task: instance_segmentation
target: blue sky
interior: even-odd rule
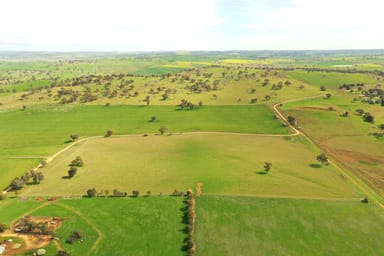
[[[384,33],[382,33],[384,0],[366,0],[362,1],[350,0],[236,0],[81,0],[0,0],[0,50],[84,51],[148,51],[171,50],[265,50],[346,49],[384,49]]]

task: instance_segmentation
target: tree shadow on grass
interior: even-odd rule
[[[63,176],[60,178],[65,179],[70,179],[72,177],[68,176]]]
[[[321,164],[317,164],[311,163],[313,164],[309,164],[310,167],[315,168],[321,168]]]
[[[183,233],[185,236],[183,240],[182,245],[180,248],[181,251],[185,253],[187,252],[188,248],[188,243],[187,245],[189,229],[188,226],[188,206],[186,197],[183,201],[183,208],[182,206],[179,210],[183,213],[181,220],[181,223],[185,225],[184,228],[180,229],[179,232]]]
[[[264,171],[260,171],[255,173],[258,173],[256,174],[262,175],[266,175],[268,173]]]
[[[73,140],[68,140],[64,141],[64,144],[67,144],[73,142]]]

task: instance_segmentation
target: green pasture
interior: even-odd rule
[[[100,191],[117,189],[129,193],[133,190],[138,190],[143,193],[149,190],[154,194],[171,194],[175,189],[184,190],[195,187],[198,182],[203,183],[203,193],[212,194],[267,195],[280,197],[355,198],[361,196],[343,176],[334,168],[330,165],[320,166],[316,160],[317,151],[303,139],[299,137],[276,137],[234,134],[195,133],[187,134],[175,134],[171,136],[152,135],[146,137],[141,135],[131,136],[113,136],[109,138],[93,138],[75,145],[48,164],[42,170],[46,178],[40,185],[30,186],[24,190],[22,194],[35,196],[48,195],[64,196],[73,194],[78,195],[85,195],[87,189],[94,187]],[[77,156],[81,156],[85,163],[83,167],[79,167],[76,176],[70,179],[66,178],[70,162]],[[263,168],[264,162],[271,162],[273,166],[270,173],[266,174]]]
[[[51,155],[60,148],[65,146],[71,134],[77,134],[81,137],[85,137],[105,134],[107,130],[112,130],[114,134],[140,134],[147,133],[151,134],[158,133],[160,126],[166,126],[169,132],[204,131],[216,131],[229,132],[252,133],[287,134],[287,129],[281,125],[280,121],[275,119],[269,108],[263,105],[241,106],[206,106],[192,111],[188,110],[179,111],[176,106],[112,106],[108,107],[100,106],[50,106],[46,105],[28,108],[24,111],[17,111],[0,113],[0,122],[7,125],[0,126],[1,153],[7,155]],[[156,116],[156,122],[150,122],[151,116]]]
[[[381,209],[371,204],[363,204],[358,201],[325,201],[290,199],[281,199],[234,197],[212,196],[203,196],[197,199],[197,214],[198,218],[196,228],[197,255],[223,256],[228,255],[319,255],[382,255],[382,242],[384,235],[381,228],[384,223],[384,216]]]
[[[360,83],[369,84],[373,84],[377,81],[374,76],[367,74],[355,74],[332,72],[310,72],[302,70],[296,70],[288,73],[293,78],[297,80],[302,81],[309,84],[320,86],[324,86],[330,88],[337,88],[341,85],[346,84],[352,84]]]
[[[31,216],[47,216],[64,218],[64,222],[56,233],[60,245],[71,255],[149,255],[184,255],[183,250],[186,226],[183,222],[184,207],[183,198],[166,196],[152,196],[136,198],[103,198],[62,200],[48,204],[38,209],[42,204],[31,200],[21,201],[16,199],[7,201],[6,203],[0,202],[0,223],[9,223],[27,213]],[[71,233],[78,230],[85,236],[82,242],[78,241],[71,245],[65,242]],[[54,248],[51,244],[50,251]]]

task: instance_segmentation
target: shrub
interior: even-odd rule
[[[132,193],[133,198],[134,197],[138,197],[140,193],[139,190],[133,190]]]
[[[87,196],[90,198],[95,197],[97,193],[96,189],[94,188],[90,189],[88,189],[87,192]]]
[[[8,226],[4,223],[0,223],[0,233],[3,232],[8,229]]]

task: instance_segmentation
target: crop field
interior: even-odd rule
[[[16,53],[0,56],[0,189],[0,223],[9,228],[0,237],[14,240],[21,248],[16,255],[30,255],[41,247],[47,249],[47,255],[56,255],[60,249],[72,255],[315,255],[380,255],[384,238],[380,228],[384,223],[384,137],[383,58],[374,50],[370,58],[357,52],[264,52],[219,52],[128,54],[106,53]],[[63,220],[56,230],[50,230],[48,242],[36,248],[31,241],[42,240],[42,223],[28,232],[17,233],[15,224],[30,218],[53,218]],[[192,189],[196,196],[185,195],[187,189]],[[327,159],[321,163],[321,152]]]

